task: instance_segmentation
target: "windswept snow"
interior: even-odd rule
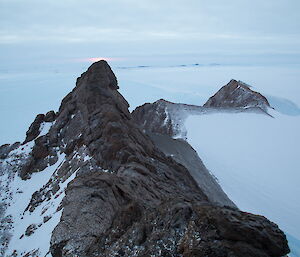
[[[300,115],[300,108],[293,102],[287,99],[279,97],[272,96],[268,95],[267,98],[271,106],[273,107],[279,112],[283,114],[294,116]]]
[[[300,193],[299,183],[300,179],[300,163],[299,158],[300,136],[300,116],[287,116],[271,110],[272,118],[266,115],[260,115],[253,113],[211,113],[207,115],[193,115],[188,117],[185,123],[187,131],[188,142],[195,148],[206,166],[218,179],[223,189],[241,210],[263,215],[278,224],[280,228],[295,237],[300,239],[300,225],[299,221],[300,205],[299,197]]]
[[[6,253],[6,257],[14,253],[18,256],[23,256],[28,253],[32,256],[44,256],[49,252],[50,240],[52,231],[59,221],[60,220],[61,212],[58,208],[64,196],[64,191],[68,183],[76,176],[76,171],[65,181],[60,183],[60,190],[47,201],[44,201],[31,212],[26,209],[31,199],[33,193],[37,191],[45,185],[54,173],[65,160],[65,154],[60,154],[57,162],[53,165],[40,172],[32,174],[30,179],[26,180],[22,180],[17,174],[17,172],[11,173],[9,171],[1,176],[1,186],[3,187],[7,186],[8,190],[1,194],[1,200],[7,203],[7,208],[5,212],[11,222],[11,228],[9,232],[11,235]],[[2,165],[10,165],[19,154],[23,151],[27,154],[30,150],[30,143],[26,144],[28,145],[22,146],[12,152]],[[30,235],[26,235],[25,233],[31,225],[33,228],[33,233]]]
[[[43,122],[40,127],[40,131],[39,136],[43,136],[47,134],[49,131],[53,123],[51,122]]]

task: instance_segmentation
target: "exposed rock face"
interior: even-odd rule
[[[112,225],[103,236],[95,243],[86,256],[188,256],[219,257],[224,256],[251,257],[283,256],[288,250],[286,244],[282,243],[281,232],[279,229],[263,217],[241,212],[234,209],[218,207],[210,204],[200,204],[196,205],[178,199],[174,199],[163,203],[153,209],[148,209],[147,212],[142,212],[138,204],[130,204],[119,211],[117,216]],[[271,233],[272,237],[266,236],[266,234]]]
[[[44,120],[44,114],[38,114],[33,122],[26,133],[26,136],[25,143],[31,141],[36,138],[39,134],[40,132],[40,128],[41,124]]]
[[[248,85],[240,81],[231,80],[228,84],[222,87],[214,96],[210,97],[208,101],[202,106],[207,107],[215,107],[219,108],[240,107],[247,108],[252,107],[256,107],[260,108],[265,111],[270,107],[268,100],[261,94],[250,89]]]
[[[184,122],[187,116],[193,114],[202,114],[213,110],[199,106],[185,104],[175,103],[161,99],[153,103],[146,103],[143,105],[138,107],[132,112],[132,116],[135,121],[135,123],[139,125],[141,129],[145,132],[155,133],[159,134],[166,135],[177,138],[186,138],[186,132],[184,128]]]
[[[48,252],[43,252],[42,247],[35,244],[22,253],[14,249],[22,239],[30,240],[33,235],[42,238],[48,236],[43,232],[45,228],[52,229],[50,251],[53,257],[66,256],[203,256],[281,256],[289,251],[285,236],[276,225],[262,217],[241,212],[234,207],[225,207],[214,201],[210,191],[200,187],[190,172],[185,157],[172,158],[167,150],[159,145],[140,129],[128,111],[128,104],[118,91],[117,80],[106,61],[101,61],[94,64],[77,79],[76,86],[63,100],[58,113],[40,115],[31,127],[23,144],[9,145],[0,147],[0,174],[8,178],[0,187],[5,193],[2,200],[4,211],[0,212],[1,224],[12,224],[0,233],[5,245],[0,248],[2,255],[14,253],[19,256],[43,256]],[[35,187],[32,196],[19,202],[21,189],[28,190],[28,185]],[[16,217],[10,210],[10,205],[21,210]],[[52,124],[44,134],[40,127],[44,124]],[[18,228],[18,235],[8,235],[12,228]],[[29,184],[42,176],[41,184]],[[17,192],[9,186],[18,182]],[[32,224],[33,215],[37,220]]]
[[[18,142],[15,143],[11,145],[9,144],[5,144],[1,146],[0,147],[0,159],[4,159],[7,158],[7,157],[11,151],[12,151],[20,146],[20,143]]]
[[[175,104],[163,99],[161,99],[151,104],[147,103],[138,107],[134,110],[132,114],[137,124],[142,124],[144,130],[157,133],[166,135],[173,136],[178,132],[173,124],[174,120],[171,116],[169,111],[168,106]]]
[[[79,174],[68,187],[63,205],[64,209],[61,221],[55,229],[52,238],[52,251],[55,256],[68,255],[69,249],[79,253],[86,252],[94,243],[109,227],[118,211],[132,202],[139,202],[142,209],[158,204],[165,199],[172,198],[196,199],[200,201],[207,201],[207,197],[199,188],[186,169],[167,157],[156,149],[152,141],[135,125],[128,110],[128,104],[118,92],[116,79],[106,62],[100,62],[92,65],[77,81],[77,86],[63,101],[55,124],[62,122],[60,118],[70,116],[69,110],[77,116],[82,117],[74,130],[78,129],[78,133],[82,133],[81,143],[87,146],[90,154],[97,163],[105,172],[96,172],[92,169],[90,174]],[[65,149],[76,149],[77,145],[70,138]]]

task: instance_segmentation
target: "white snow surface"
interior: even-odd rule
[[[45,185],[56,170],[65,160],[64,154],[60,154],[57,162],[53,165],[40,172],[32,174],[31,178],[27,180],[23,180],[15,173],[13,176],[12,180],[7,179],[7,174],[3,175],[1,179],[1,183],[9,183],[9,192],[0,196],[5,199],[9,194],[10,203],[6,211],[6,215],[11,215],[11,219],[13,223],[13,228],[10,232],[12,236],[6,251],[6,256],[10,256],[13,252],[17,253],[17,256],[23,256],[27,253],[31,253],[31,256],[46,256],[48,253],[50,244],[51,234],[54,228],[59,222],[61,215],[61,210],[57,212],[57,209],[64,196],[64,191],[68,183],[77,175],[75,171],[67,180],[60,184],[60,190],[47,201],[42,202],[32,213],[28,211],[24,212],[31,199],[32,194]],[[27,227],[32,224],[37,225],[37,229],[30,236],[26,236],[25,233]],[[5,160],[6,163],[12,161],[16,153],[20,152],[23,147],[19,147],[10,154],[11,157]],[[26,152],[30,151],[31,145],[29,142],[23,151]],[[43,222],[43,217],[51,217],[47,222]]]
[[[54,122],[43,122],[40,127],[40,131],[39,136],[42,136],[46,135],[49,131],[53,123]]]
[[[300,137],[300,116],[289,116],[270,110],[270,114],[275,118],[255,113],[210,113],[199,115],[190,115],[185,122],[187,133],[188,141],[196,150],[206,166],[217,178],[223,189],[241,210],[265,216],[279,225],[282,230],[295,237],[300,239],[300,225],[299,221],[300,205],[299,197],[300,193],[300,161],[299,157]]]

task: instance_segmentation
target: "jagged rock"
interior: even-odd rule
[[[177,103],[175,103],[161,99],[153,103],[147,103],[141,106],[139,106],[132,112],[132,116],[136,124],[145,132],[167,135],[171,137],[178,138],[186,139],[186,132],[184,126],[184,122],[188,115],[195,114],[200,114],[205,113],[211,111],[210,109],[200,106]]]
[[[37,172],[39,172],[43,170],[50,165],[50,166],[56,163],[57,159],[58,161],[57,151],[54,147],[50,147],[49,145],[49,141],[47,135],[46,135],[38,137],[34,140],[34,144],[32,148],[32,150],[26,162],[24,163],[22,168],[20,172],[20,177],[23,179],[29,179],[32,173]]]
[[[56,119],[56,115],[54,111],[52,111],[54,110],[50,111],[45,114],[44,121],[47,122],[52,122]]]
[[[47,146],[46,142],[43,142],[43,140],[37,140],[36,139],[35,144],[32,150],[32,155],[34,159],[42,159],[49,155],[48,147]]]
[[[169,150],[158,146],[155,140],[142,131],[128,110],[128,104],[118,91],[117,79],[106,61],[98,61],[77,79],[76,86],[63,100],[51,128],[43,135],[39,134],[41,123],[45,121],[45,117],[36,119],[27,133],[23,155],[20,146],[8,154],[8,159],[0,163],[0,174],[7,172],[8,176],[5,186],[9,188],[9,181],[19,180],[17,173],[28,180],[18,184],[21,186],[29,181],[34,171],[49,178],[39,186],[33,184],[35,192],[22,212],[13,218],[30,225],[26,217],[35,214],[41,215],[34,236],[41,232],[47,216],[56,216],[62,212],[60,220],[52,232],[50,250],[53,257],[90,256],[202,256],[259,256],[281,256],[289,251],[285,236],[276,225],[261,217],[240,212],[234,205],[230,208],[221,206],[213,201],[209,191],[202,189],[192,176],[186,159],[181,153],[175,158],[168,156]],[[2,204],[14,204],[15,199],[8,189]],[[30,256],[46,256],[46,251],[41,255],[36,245],[36,249],[26,250]],[[48,228],[54,219],[45,224]],[[5,247],[0,251],[5,252]]]
[[[47,122],[52,122],[56,119],[56,115],[54,111],[50,111],[45,114],[38,114],[33,122],[26,133],[26,137],[24,143],[22,144],[26,144],[26,143],[31,141],[38,137],[41,131],[41,127],[42,123]]]
[[[249,86],[241,81],[237,81],[232,79],[228,84],[224,86],[202,106],[206,107],[229,108],[236,107],[248,108],[255,107],[259,108],[267,112],[267,108],[271,106],[270,105],[266,97],[255,91],[251,90]]]
[[[15,143],[10,145],[11,144],[5,144],[1,146],[0,147],[0,159],[5,159],[11,151],[12,151],[20,146],[20,143],[18,142]]]
[[[217,207],[210,204],[199,204],[195,205],[178,199],[173,199],[172,201],[163,203],[155,208],[142,214],[138,203],[130,203],[117,213],[118,214],[108,231],[91,246],[86,256],[194,256],[213,257],[226,256],[249,257],[257,256],[261,257],[272,256],[282,256],[289,250],[286,244],[281,244],[286,240],[278,227],[262,216],[256,216],[252,214],[241,212],[235,209]],[[267,236],[269,232],[273,233],[271,237]]]
[[[27,236],[31,236],[37,228],[38,226],[36,224],[32,224],[28,226],[25,232],[26,237]]]
[[[24,142],[24,144],[28,142],[33,140],[34,139],[39,135],[40,131],[40,126],[41,124],[44,120],[45,115],[43,114],[38,114],[33,122],[26,133],[26,138]]]
[[[133,119],[134,117],[136,124],[143,124],[143,129],[148,131],[166,135],[173,136],[176,134],[176,128],[174,127],[168,111],[168,106],[174,103],[161,99],[153,103],[147,103],[143,105],[136,108],[132,113]]]

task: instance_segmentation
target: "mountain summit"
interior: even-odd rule
[[[232,79],[228,84],[224,86],[203,105],[205,107],[229,108],[236,107],[241,107],[246,108],[257,107],[265,111],[271,106],[268,101],[264,96],[257,92],[250,89],[250,86],[243,82]]]
[[[118,91],[117,79],[108,64],[104,60],[95,63],[77,79],[76,86],[62,101],[59,111],[38,115],[26,134],[24,143],[7,144],[0,147],[1,205],[0,219],[1,223],[0,237],[1,243],[0,250],[2,256],[51,256],[55,257],[88,256],[232,256],[250,257],[257,256],[282,256],[289,251],[285,235],[277,226],[264,217],[240,211],[227,197],[208,172],[195,152],[189,145],[173,139],[168,135],[152,134],[144,131],[128,110],[128,104]]]

